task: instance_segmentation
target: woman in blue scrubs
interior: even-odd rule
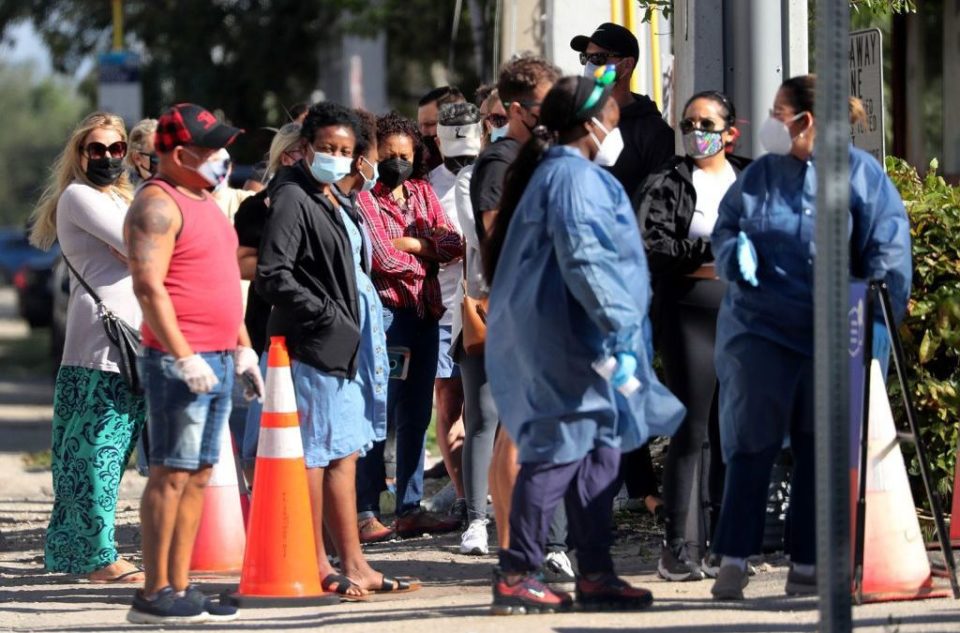
[[[610,549],[612,538],[612,507],[621,453],[641,446],[651,434],[671,434],[684,415],[683,406],[657,380],[651,368],[651,335],[648,314],[650,282],[643,246],[631,204],[621,185],[603,167],[614,163],[623,145],[618,129],[619,109],[610,92],[616,74],[610,65],[591,78],[567,77],[560,80],[542,101],[539,123],[509,172],[494,231],[485,244],[485,274],[491,285],[485,368],[503,426],[517,445],[520,468],[511,503],[509,547],[501,551],[494,586],[494,612],[557,611],[571,606],[571,596],[551,591],[535,575],[541,564],[549,522],[558,503],[565,502],[572,548],[578,555],[577,601],[583,608],[642,609],[653,602],[649,591],[631,586],[615,574]],[[613,357],[618,365],[609,382],[590,367],[595,361]],[[636,377],[640,387],[627,398],[616,392]]]
[[[774,460],[788,434],[794,462],[786,547],[791,563],[785,590],[789,595],[817,593],[815,568],[813,297],[816,207],[816,175],[813,156],[817,130],[814,117],[815,77],[809,75],[791,78],[779,88],[770,117],[760,129],[760,140],[769,153],[752,163],[724,197],[711,238],[718,274],[730,284],[719,313],[715,357],[720,389],[719,401],[722,451],[727,468],[722,507],[712,550],[722,556],[720,571],[711,592],[717,600],[741,600],[747,583],[746,558],[761,551],[768,484]],[[849,148],[850,182],[850,275],[855,278],[886,281],[898,321],[904,315],[911,282],[911,257],[908,219],[900,196],[876,159],[853,146]],[[880,346],[887,339],[880,314],[873,330]]]

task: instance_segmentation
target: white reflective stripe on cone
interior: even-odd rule
[[[238,486],[237,476],[233,452],[233,448],[228,424],[224,423],[222,429],[219,447],[219,458],[217,463],[213,465],[211,477],[208,483],[208,487],[215,487]]]
[[[302,458],[304,455],[299,427],[265,428],[261,426],[257,451],[257,457],[272,458]]]
[[[274,413],[297,413],[296,399],[291,371],[289,367],[268,368],[265,390],[265,399],[263,411]]]

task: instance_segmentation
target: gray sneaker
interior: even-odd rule
[[[554,551],[546,553],[541,569],[541,575],[543,582],[555,591],[565,592],[574,590],[576,578],[572,565],[566,553],[561,551]]]
[[[665,580],[674,582],[695,581],[701,580],[706,576],[698,564],[683,558],[683,546],[673,547],[663,544],[657,570],[658,575]]]
[[[741,570],[737,565],[728,565],[720,567],[717,577],[711,590],[712,594],[716,600],[744,600],[743,590],[747,585],[749,581],[749,576],[746,570]]]
[[[791,566],[787,576],[785,588],[785,594],[792,596],[801,596],[816,595],[818,591],[816,574],[808,575],[802,574],[798,572]]]

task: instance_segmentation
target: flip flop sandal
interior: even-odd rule
[[[391,593],[395,594],[413,592],[422,588],[422,584],[418,579],[411,577],[390,577],[383,575],[382,581],[380,587],[370,590],[374,593]]]
[[[98,578],[100,579],[87,578],[88,581],[93,584],[111,584],[138,583],[143,582],[141,578],[134,579],[133,577],[138,574],[143,574],[144,570],[140,568],[135,569],[110,578]]]
[[[343,601],[352,602],[368,601],[368,597],[361,595],[351,595],[346,592],[352,588],[356,588],[360,589],[360,587],[346,576],[341,574],[331,573],[321,581],[321,586],[324,591],[337,593]]]

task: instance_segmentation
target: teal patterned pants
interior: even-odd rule
[[[45,543],[45,566],[48,571],[87,575],[118,560],[114,529],[119,486],[127,463],[144,423],[145,409],[143,398],[132,394],[121,376],[116,373],[62,365],[56,379],[52,436],[52,474],[55,499]]]

